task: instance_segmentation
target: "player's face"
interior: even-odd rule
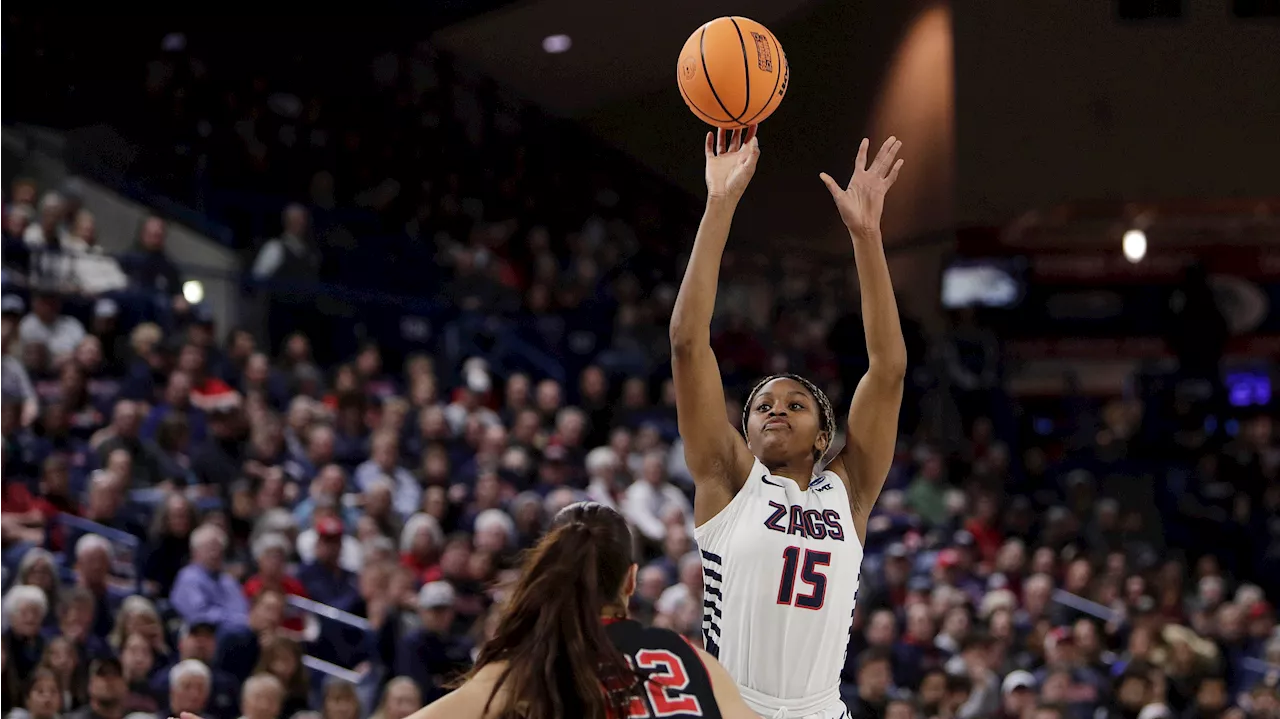
[[[827,438],[818,436],[822,415],[818,402],[801,383],[789,378],[778,378],[769,382],[755,395],[748,415],[747,432],[750,449],[768,465],[773,461],[780,463],[812,455],[813,448],[825,449]]]

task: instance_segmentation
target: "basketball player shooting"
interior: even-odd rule
[[[755,171],[761,148],[754,128],[707,136],[705,144],[707,203],[675,305],[670,327],[679,427],[696,490],[694,506],[697,539],[704,566],[704,642],[738,684],[749,708],[769,718],[839,719],[847,713],[839,694],[839,677],[849,637],[869,514],[882,488],[893,458],[906,364],[906,351],[879,228],[885,195],[897,178],[902,162],[895,159],[902,144],[890,136],[868,166],[868,140],[861,142],[852,179],[843,188],[825,173],[821,175],[848,230],[857,267],[870,366],[853,395],[842,448],[821,471],[822,460],[833,443],[836,426],[831,402],[819,387],[801,377],[787,373],[764,378],[745,399],[741,435],[724,417],[725,398],[717,362],[710,345],[710,328],[722,256],[736,207]]]

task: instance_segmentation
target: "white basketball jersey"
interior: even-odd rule
[[[849,641],[863,550],[856,534],[846,488],[837,474],[825,470],[804,492],[789,478],[774,476],[757,460],[745,485],[719,514],[695,530],[704,568],[704,640],[707,651],[716,656],[739,685],[750,708],[768,717],[785,708],[790,716],[804,716],[839,702],[840,675]]]

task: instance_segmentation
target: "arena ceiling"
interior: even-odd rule
[[[526,98],[558,114],[574,116],[612,101],[674,84],[675,58],[688,35],[705,21],[727,14],[746,16],[768,25],[781,22],[811,4],[813,0],[650,0],[642,4],[617,0],[532,0],[517,3],[455,23],[435,33],[432,41]],[[566,53],[552,54],[543,50],[544,37],[566,34],[573,43]]]

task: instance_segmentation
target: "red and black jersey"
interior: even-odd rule
[[[721,715],[706,666],[692,645],[674,631],[646,626],[631,620],[608,621],[606,630],[614,645],[626,658],[643,682],[642,695],[631,699],[629,719],[719,719]]]

